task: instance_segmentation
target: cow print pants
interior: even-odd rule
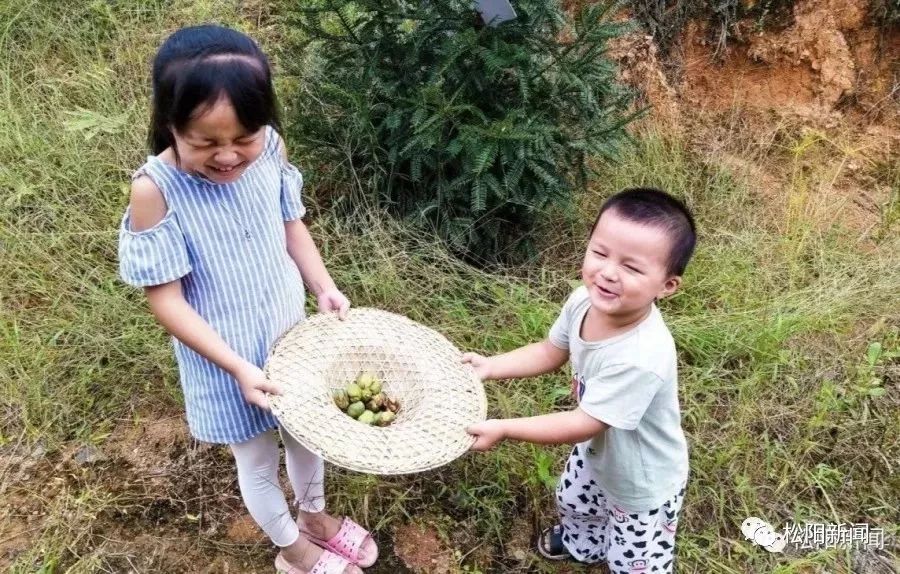
[[[670,574],[674,572],[674,549],[677,521],[685,490],[683,485],[680,491],[658,508],[646,511],[629,511],[621,509],[607,499],[580,451],[584,447],[576,444],[567,462],[556,491],[561,524],[563,528],[562,543],[575,559],[585,563],[606,562],[612,574],[644,574],[661,573]]]

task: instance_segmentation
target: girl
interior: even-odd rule
[[[265,392],[279,394],[277,386],[267,381],[261,368],[271,345],[285,330],[304,318],[304,282],[316,296],[319,310],[345,315],[351,303],[334,284],[303,221],[305,209],[300,196],[303,176],[287,162],[284,145],[274,127],[279,122],[268,60],[252,39],[231,29],[208,25],[179,29],[164,42],[153,62],[153,109],[149,140],[153,153],[133,177],[131,196],[120,230],[120,272],[126,283],[144,288],[152,313],[173,337],[190,430],[198,440],[229,445],[234,455],[241,494],[250,514],[280,550],[275,562],[277,570],[294,574],[356,574],[376,560],[378,550],[370,534],[349,518],[340,520],[324,513],[323,461],[283,432],[287,470],[299,507],[297,523],[292,518],[278,479],[277,422],[269,411]]]

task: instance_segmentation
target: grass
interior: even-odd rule
[[[840,134],[817,134],[786,127],[763,144],[737,131],[722,151],[704,151],[654,131],[641,132],[634,148],[616,164],[600,164],[601,183],[585,192],[578,225],[555,219],[542,232],[543,258],[527,269],[476,270],[448,257],[440,246],[373,212],[347,223],[320,212],[312,227],[329,267],[356,304],[386,308],[434,326],[463,348],[496,353],[544,337],[577,273],[585,227],[603,196],[628,185],[660,185],[688,199],[698,214],[702,243],[679,294],[661,305],[679,346],[683,417],[691,448],[691,478],[679,536],[680,572],[859,572],[860,554],[844,550],[799,551],[773,556],[743,540],[739,522],[754,514],[779,527],[786,522],[867,522],[897,537],[900,340],[897,163],[842,144]],[[127,199],[127,177],[143,158],[149,58],[164,34],[182,24],[213,19],[249,30],[278,60],[278,40],[287,33],[278,17],[257,5],[198,1],[186,8],[163,2],[0,2],[0,277],[0,410],[0,558],[15,572],[179,571],[222,560],[241,571],[265,568],[272,553],[264,544],[234,544],[216,523],[241,514],[228,455],[221,449],[168,450],[138,442],[136,455],[79,468],[70,456],[83,443],[114,453],[124,430],[180,412],[177,376],[166,338],[150,317],[141,296],[116,278],[116,228]],[[508,444],[489,455],[471,455],[439,470],[411,477],[379,478],[335,470],[329,480],[329,504],[377,529],[387,554],[377,573],[403,570],[390,551],[391,537],[402,523],[426,523],[446,546],[455,572],[563,572],[532,554],[520,538],[553,515],[549,490],[566,450]],[[487,385],[492,416],[527,415],[567,407],[565,372],[534,379]],[[869,175],[894,191],[865,233],[846,228],[841,210],[849,209],[839,187],[849,159],[859,160]],[[727,160],[736,155],[779,174],[766,194]],[[153,475],[138,462],[167,459],[169,475]],[[279,76],[279,87],[290,89],[291,79]]]

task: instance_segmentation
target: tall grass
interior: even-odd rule
[[[735,139],[729,152],[786,174],[765,194],[717,153],[700,153],[663,133],[641,133],[634,148],[616,164],[598,164],[603,184],[585,191],[576,225],[563,218],[542,232],[543,260],[527,269],[483,271],[463,265],[432,240],[414,234],[378,213],[363,213],[352,223],[320,213],[311,226],[331,271],[356,304],[386,308],[433,326],[463,348],[496,353],[542,338],[577,276],[584,235],[602,198],[627,185],[659,185],[687,199],[697,212],[702,242],[680,293],[660,305],[679,345],[683,417],[691,449],[691,477],[679,538],[681,572],[858,572],[859,554],[838,549],[773,556],[742,539],[740,521],[754,514],[779,527],[787,521],[867,522],[896,536],[900,422],[898,405],[900,260],[894,199],[868,234],[849,233],[836,215],[844,199],[832,189],[844,152],[824,140],[789,131],[761,150]],[[49,489],[39,476],[18,484],[9,453],[42,444],[55,464],[82,442],[108,447],[109,434],[136,419],[179,413],[180,399],[170,348],[139,295],[116,280],[115,230],[126,202],[127,178],[144,156],[148,61],[164,33],[186,23],[218,19],[258,34],[277,55],[278,37],[289,32],[259,6],[201,2],[184,9],[164,2],[14,3],[0,2],[0,278],[0,456],[0,498],[24,500],[46,514],[33,524],[32,542],[13,558],[12,571],[119,571],[130,563],[157,572],[176,557],[137,555],[118,539],[175,529],[211,558],[224,550],[268,561],[267,547],[230,547],[221,534],[187,527],[201,504],[233,513],[235,491],[228,457],[216,450],[191,488],[216,483],[220,497],[200,503],[192,494],[176,502],[180,517],[150,512],[175,497],[173,484],[128,490],[120,481],[142,479],[127,468],[61,477],[63,487]],[[470,455],[442,469],[416,476],[385,479],[340,471],[330,474],[329,503],[377,529],[386,555],[376,572],[404,571],[390,549],[395,526],[409,522],[429,524],[452,550],[458,572],[563,572],[522,547],[522,537],[553,518],[550,488],[566,450],[507,444],[488,455]],[[492,416],[520,416],[569,407],[565,372],[528,380],[487,384]],[[0,533],[22,518],[14,506],[0,508]],[[872,163],[872,175],[896,187],[896,169]],[[317,168],[294,158],[314,179]],[[278,85],[290,90],[291,79],[281,76]],[[179,462],[186,471],[199,462]],[[364,236],[347,230],[367,227]]]

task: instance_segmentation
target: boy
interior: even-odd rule
[[[572,559],[588,563],[606,561],[612,574],[673,572],[675,530],[688,472],[687,444],[680,424],[675,344],[654,302],[677,291],[696,242],[693,218],[683,203],[658,189],[628,189],[609,198],[603,205],[592,229],[581,270],[583,284],[571,294],[545,340],[491,358],[467,352],[463,357],[483,380],[528,377],[553,371],[571,359],[577,409],[529,418],[490,420],[470,426],[467,432],[478,437],[472,450],[487,450],[505,438],[541,444],[575,443],[556,491],[560,523],[544,530],[538,540],[538,552],[550,559]]]

